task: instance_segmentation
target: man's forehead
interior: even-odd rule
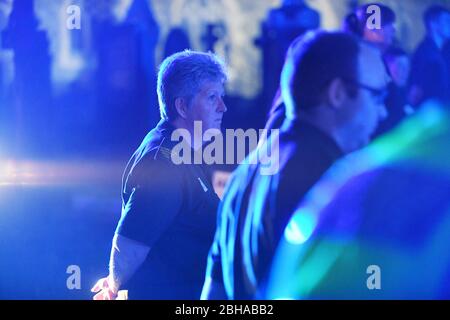
[[[203,81],[202,81],[199,87],[199,91],[205,91],[218,90],[223,91],[224,89],[224,81],[222,80],[214,80],[208,79]]]
[[[381,51],[377,48],[369,44],[362,43],[359,58],[359,69],[360,81],[368,84],[372,84],[378,86],[382,86],[387,84],[391,80],[388,74],[385,66],[383,62]]]

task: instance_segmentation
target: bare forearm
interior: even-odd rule
[[[150,249],[149,247],[123,236],[116,234],[113,239],[109,267],[109,275],[114,284],[114,287],[118,289],[131,278],[136,271],[141,265],[145,259]]]

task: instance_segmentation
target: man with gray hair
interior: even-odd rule
[[[208,250],[214,234],[217,207],[220,200],[215,193],[208,175],[200,165],[175,164],[172,160],[172,149],[178,143],[171,140],[172,134],[177,128],[189,132],[191,137],[197,138],[193,122],[200,121],[204,130],[213,129],[220,129],[222,118],[227,109],[223,101],[226,73],[223,63],[214,54],[195,52],[186,50],[173,55],[165,59],[159,69],[157,89],[161,117],[161,121],[146,137],[129,162],[123,175],[122,192],[122,214],[113,239],[108,277],[99,280],[91,290],[98,293],[94,296],[95,300],[107,300],[116,299],[119,289],[128,289],[130,299],[199,299]]]

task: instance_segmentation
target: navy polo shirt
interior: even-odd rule
[[[124,287],[129,290],[129,298],[134,299],[198,299],[201,293],[208,251],[213,238],[215,228],[216,212],[219,200],[213,189],[209,176],[202,165],[190,164],[175,165],[171,159],[171,150],[178,142],[171,141],[171,135],[175,128],[166,121],[161,121],[146,137],[129,162],[123,176],[122,193],[122,215],[115,233],[140,242],[151,248],[146,260],[136,273]]]

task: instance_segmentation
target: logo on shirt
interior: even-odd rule
[[[198,177],[198,181],[199,181],[205,193],[206,191],[207,193],[208,189],[204,183],[201,179],[202,178]]]

